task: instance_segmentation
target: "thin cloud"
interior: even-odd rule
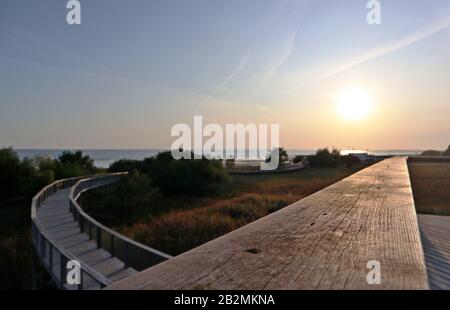
[[[280,57],[277,60],[270,70],[267,71],[263,76],[263,80],[266,81],[270,80],[276,73],[281,66],[287,62],[291,55],[294,49],[295,45],[296,38],[298,30],[290,37],[290,38],[287,43],[287,47]]]
[[[391,53],[398,50],[428,38],[437,33],[446,29],[450,27],[450,17],[445,18],[447,19],[440,20],[424,27],[403,38],[398,41],[381,46],[377,47],[366,53],[362,55],[356,57],[351,61],[332,70],[324,74],[321,78],[326,78],[331,77],[346,71],[358,65],[362,64]]]
[[[205,100],[202,104],[207,104],[211,99],[215,97],[220,90],[227,86],[229,82],[233,80],[247,65],[248,61],[250,57],[250,53],[247,53],[241,60],[237,67],[226,77],[224,81],[215,88]]]

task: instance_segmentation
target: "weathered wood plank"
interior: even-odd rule
[[[359,172],[323,190],[268,216],[160,264],[111,285],[108,289],[428,289],[428,282],[407,166],[406,157],[397,157],[384,161]],[[366,280],[367,262],[375,259],[381,263],[381,285],[369,285]]]
[[[450,290],[450,216],[422,215],[418,215],[419,226],[421,234],[429,280],[430,284],[430,288],[440,290]]]

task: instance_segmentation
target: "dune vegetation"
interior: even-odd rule
[[[199,191],[185,190],[166,194],[168,190],[161,190],[158,186],[167,184],[151,176],[160,174],[151,170],[161,166],[155,164],[160,160],[167,160],[165,154],[151,160],[137,161],[122,161],[111,166],[111,171],[126,170],[130,172],[129,176],[122,179],[118,184],[88,192],[82,199],[81,204],[86,211],[105,224],[138,241],[173,255],[181,253],[276,211],[317,191],[361,169],[364,165],[358,163],[347,165],[346,157],[342,162],[336,152],[321,150],[314,166],[304,170],[282,174],[238,175],[228,176],[222,166],[213,166],[215,173],[198,175],[187,173],[195,161],[186,161],[183,176],[189,174],[190,178],[182,178],[187,184],[209,175],[210,179],[205,183],[205,191],[197,184]],[[169,170],[170,177],[177,185],[180,179],[176,170]],[[213,163],[204,162],[202,168],[208,170]],[[140,194],[142,192],[149,193],[145,197]],[[217,178],[217,174],[224,177]]]

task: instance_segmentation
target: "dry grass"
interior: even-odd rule
[[[263,217],[330,185],[362,168],[350,168],[340,167],[338,168],[314,168],[282,175],[262,176],[242,176],[234,177],[233,187],[226,196],[197,200],[195,205],[179,210],[173,210],[157,216],[152,216],[131,225],[123,225],[115,228],[133,239],[170,254],[175,255],[179,254]]]
[[[450,162],[409,162],[409,171],[413,190],[416,209],[418,213],[429,214],[450,215]]]

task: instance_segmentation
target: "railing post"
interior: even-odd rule
[[[49,267],[50,273],[53,273],[52,269],[53,263],[53,248],[51,244],[49,244]]]
[[[83,271],[84,270],[80,269],[80,284],[78,286],[78,290],[82,290],[83,288],[83,282],[84,278],[83,275]]]
[[[127,268],[129,265],[129,246],[128,242],[125,242],[125,247],[124,264],[124,268]]]
[[[46,256],[45,247],[45,239],[43,235],[41,233],[40,238],[41,236],[40,241],[40,255],[43,260],[44,260],[45,254]]]
[[[96,236],[97,248],[101,248],[101,231],[100,227],[96,226]]]
[[[79,219],[80,232],[83,233],[84,231],[84,217],[82,216],[80,216]]]
[[[110,241],[111,245],[110,243],[111,253],[111,257],[114,257],[114,235],[112,234],[110,234]]]
[[[89,239],[92,240],[92,224],[93,223],[89,222]]]
[[[60,263],[60,287],[63,288],[64,286],[65,278],[66,264],[66,260],[63,254],[61,252],[60,255],[61,256]]]

